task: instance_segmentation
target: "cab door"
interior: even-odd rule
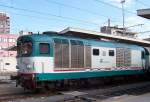
[[[100,66],[100,59],[101,61],[100,55],[100,51],[98,47],[94,47],[93,49],[92,47],[92,68],[99,68]]]

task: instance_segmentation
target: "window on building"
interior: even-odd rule
[[[8,39],[9,42],[13,42],[13,39],[11,38]]]
[[[10,63],[5,63],[5,65],[10,65]]]
[[[10,54],[10,56],[13,56],[13,54]]]
[[[12,39],[12,42],[16,42],[16,40],[14,39]]]
[[[39,47],[40,53],[41,54],[50,54],[50,47],[48,43],[40,43]]]
[[[4,49],[8,47],[6,46],[2,46],[3,47],[0,49]]]
[[[1,38],[1,42],[4,42],[3,38]]]
[[[93,49],[93,55],[98,56],[99,54],[99,49]]]
[[[3,38],[3,42],[7,42],[7,38]]]
[[[114,50],[109,50],[109,56],[114,56]]]

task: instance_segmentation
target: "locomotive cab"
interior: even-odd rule
[[[50,39],[46,39],[46,37],[45,35],[45,39],[41,39],[40,35],[39,35],[35,34],[37,35],[33,35],[21,36],[22,37],[18,38],[17,47],[17,66],[16,66],[18,70],[18,85],[21,81],[22,87],[27,87],[25,88],[30,89],[36,86],[34,80],[35,82],[36,73],[47,73],[52,71],[52,69],[51,67],[53,63],[52,58],[52,53],[51,41]],[[42,40],[42,42],[40,41]],[[35,38],[37,39],[34,39]]]
[[[29,60],[24,61],[24,59],[26,59],[30,57],[32,55],[33,51],[33,43],[31,39],[26,39],[28,38],[24,39],[20,39],[17,43],[17,69],[19,69],[19,72],[23,72],[27,73],[26,69],[27,69],[30,69],[31,65],[30,67]],[[33,71],[29,70],[31,71],[28,70],[28,73]]]

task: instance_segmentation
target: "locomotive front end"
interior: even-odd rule
[[[52,72],[53,68],[53,62],[54,64],[53,57],[53,53],[52,49],[51,38],[45,35],[40,34],[33,34],[35,35],[31,35],[21,36],[17,41],[17,50],[18,48],[17,55],[17,66],[18,72],[17,85],[21,85],[23,88],[31,90],[31,89],[35,89],[39,87],[39,83],[38,76],[36,75],[43,73],[48,73]]]
[[[34,67],[33,58],[31,58],[31,57],[33,53],[33,48],[34,48],[33,44],[34,44],[31,38],[29,37],[22,37],[18,39],[17,44],[17,66],[16,66],[18,70],[17,81],[17,85],[21,85],[23,87],[27,89],[31,89],[35,87],[35,78],[34,80],[35,74]]]

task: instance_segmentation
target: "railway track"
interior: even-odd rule
[[[15,87],[15,83],[6,83],[0,84],[0,102],[21,102],[59,102],[91,102],[103,100],[112,97],[118,97],[126,95],[139,95],[144,94],[150,92],[150,82],[148,81],[141,81],[143,82],[138,82],[126,84],[116,85],[107,85],[94,88],[81,88],[75,89],[61,90],[61,91],[56,89],[55,91],[43,92],[36,93],[28,91],[25,92],[22,88],[17,88]]]
[[[7,81],[9,80],[5,81],[0,81],[0,102],[4,102],[13,101],[17,99],[17,100],[31,98],[43,97],[47,97],[53,95],[57,94],[56,93],[55,91],[51,92],[53,91],[45,92],[46,93],[41,92],[37,93],[30,91],[23,91],[25,90],[21,87],[17,87],[15,86],[15,82],[11,81]]]
[[[102,100],[107,99],[111,97],[121,97],[127,95],[131,95],[136,96],[148,93],[150,92],[150,82],[140,82],[142,83],[127,84],[128,85],[115,86],[107,88],[102,89],[98,89],[88,90],[82,91],[83,93],[83,95],[81,95],[75,96],[75,97],[71,99],[65,100],[62,102],[96,102],[94,101],[98,102]]]

